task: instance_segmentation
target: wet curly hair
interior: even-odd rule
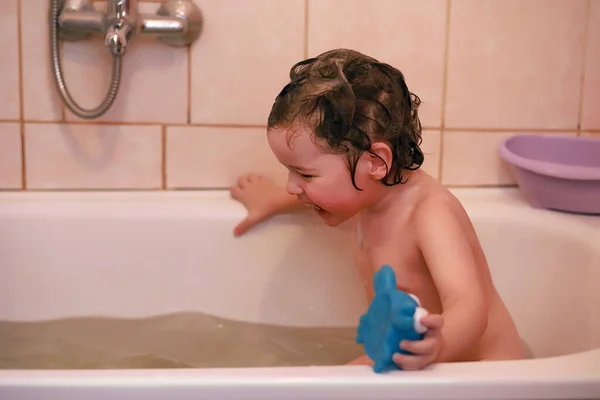
[[[309,127],[316,137],[325,140],[333,153],[347,154],[347,161],[354,187],[359,190],[355,181],[356,164],[364,151],[372,153],[372,142],[386,142],[390,147],[393,155],[392,166],[387,166],[387,175],[380,181],[388,186],[406,182],[403,178],[403,170],[417,170],[425,159],[421,148],[421,126],[417,111],[421,102],[418,96],[409,91],[403,75],[398,69],[356,51],[347,49],[335,49],[297,63],[290,69],[290,81],[276,97],[268,119],[268,128],[291,128],[295,126]]]

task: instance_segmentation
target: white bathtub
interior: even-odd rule
[[[245,213],[243,206],[229,199],[226,191],[203,192],[63,193],[0,193],[0,320],[40,320],[82,315],[137,317],[187,310],[199,310],[227,318],[287,325],[316,326],[320,325],[355,326],[366,304],[348,252],[346,229],[325,227],[315,216],[285,215],[272,220],[242,238],[235,239],[230,231]],[[422,371],[400,371],[377,375],[367,366],[132,370],[0,370],[0,399],[244,399],[600,399],[600,267],[600,218],[579,216],[529,208],[514,189],[454,189],[473,220],[489,260],[495,283],[513,316],[523,339],[531,348],[536,359],[518,361],[439,364]]]

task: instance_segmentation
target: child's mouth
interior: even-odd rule
[[[329,213],[326,210],[319,206],[306,199],[299,197],[304,203],[307,206],[305,207],[313,208],[316,213],[320,216],[323,217]]]
[[[313,208],[318,215],[323,216],[328,213],[327,212],[327,211],[320,207],[316,205],[313,205]]]
[[[305,204],[306,206],[314,209],[315,211],[316,212],[321,215],[327,212],[324,209],[317,205],[309,202],[305,202]]]

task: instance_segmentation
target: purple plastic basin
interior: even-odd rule
[[[589,214],[600,214],[600,139],[587,138],[545,134],[519,135],[510,137],[501,143],[499,150],[501,157],[509,163],[521,192],[533,207]]]

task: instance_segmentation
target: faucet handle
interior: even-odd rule
[[[123,55],[125,51],[131,31],[131,26],[128,24],[123,24],[121,25],[114,25],[110,26],[105,37],[105,44],[113,55]]]

